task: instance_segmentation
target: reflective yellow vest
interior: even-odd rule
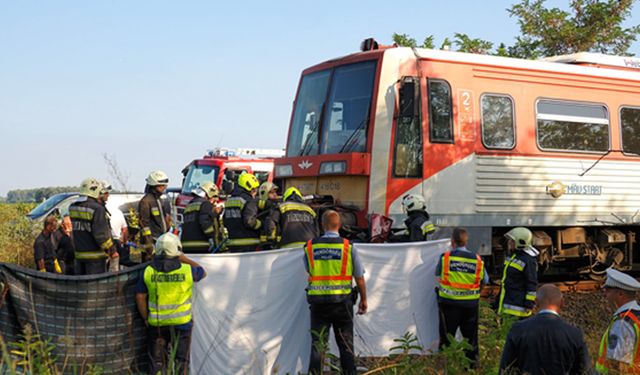
[[[628,374],[640,374],[640,347],[639,343],[640,337],[640,321],[632,310],[627,310],[614,317],[605,332],[601,340],[598,358],[596,364],[596,369],[600,374],[608,374],[610,369],[609,365],[611,361],[607,359],[608,339],[611,328],[616,321],[623,319],[628,318],[633,326],[636,336],[636,340],[634,350],[634,355],[631,364],[629,365],[623,363],[617,362],[620,366],[621,373]]]
[[[306,247],[309,270],[309,284],[307,290],[308,297],[333,296],[342,296],[350,294],[352,290],[353,264],[352,265],[351,246],[348,240],[343,239],[341,243],[321,242],[308,241]]]
[[[148,290],[148,302],[149,310],[148,323],[152,326],[158,326],[179,325],[189,323],[192,319],[191,305],[192,301],[192,297],[193,279],[191,266],[187,264],[182,264],[180,268],[170,272],[158,272],[152,266],[147,266],[144,272],[144,281]]]
[[[455,256],[451,256],[451,252],[447,251],[443,256],[442,266],[442,270],[438,292],[439,297],[454,300],[476,300],[480,298],[480,285],[483,274],[483,263],[479,255],[475,254],[476,258],[472,259],[465,257]]]

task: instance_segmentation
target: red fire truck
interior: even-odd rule
[[[273,180],[273,159],[284,155],[284,151],[280,150],[257,149],[241,148],[234,150],[223,148],[217,148],[207,152],[202,158],[193,160],[182,170],[183,180],[181,192],[176,200],[178,222],[182,224],[182,215],[185,207],[192,198],[191,192],[204,182],[209,181],[216,183],[220,190],[222,201],[229,194],[239,175],[243,172],[253,173],[261,182]]]
[[[368,216],[374,213],[392,218],[398,227],[402,222],[401,198],[408,193],[424,195],[433,222],[444,232],[456,226],[465,226],[470,233],[470,246],[499,265],[507,251],[503,233],[516,226],[526,226],[534,232],[534,244],[541,252],[539,259],[543,269],[551,263],[598,278],[609,265],[629,270],[640,255],[636,241],[640,208],[640,99],[640,59],[585,53],[554,57],[536,61],[438,50],[384,47],[369,38],[360,52],[322,62],[303,71],[296,95],[288,135],[285,158],[276,159],[275,174],[287,186],[296,186],[305,194],[331,197],[336,205],[353,207],[352,214],[343,210],[347,225],[366,229]]]

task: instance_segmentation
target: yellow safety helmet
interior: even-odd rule
[[[514,241],[516,249],[524,250],[530,248],[532,245],[533,240],[533,236],[532,232],[528,229],[523,227],[516,227],[507,232],[504,236]]]
[[[278,189],[278,186],[271,182],[268,182],[268,181],[261,184],[258,190],[258,196],[260,200],[268,200],[268,196],[269,192],[273,191]]]
[[[182,246],[179,237],[174,234],[170,232],[167,232],[158,237],[155,246],[155,255],[163,255],[166,257],[179,257],[182,252]]]
[[[97,199],[100,195],[102,191],[103,187],[100,181],[94,178],[87,178],[81,182],[80,190],[80,194]]]
[[[300,191],[295,187],[290,187],[284,192],[283,197],[283,201],[285,201],[294,194],[302,198],[302,195]]]
[[[169,180],[167,174],[164,172],[160,170],[156,170],[151,172],[146,179],[146,183],[150,186],[155,186],[168,185]]]
[[[218,198],[219,196],[219,191],[217,187],[214,183],[210,181],[206,181],[199,186],[199,189],[203,191],[204,193],[209,199],[214,198]]]
[[[242,173],[238,178],[238,185],[242,188],[250,192],[251,191],[258,188],[260,184],[259,180],[252,174],[250,173]]]

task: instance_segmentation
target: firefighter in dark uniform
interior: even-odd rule
[[[221,245],[222,241],[222,229],[219,216],[214,206],[219,197],[219,192],[217,187],[213,182],[207,181],[192,192],[193,199],[189,203],[184,211],[184,221],[182,227],[181,239],[184,253],[207,253]]]
[[[245,252],[258,250],[260,243],[260,233],[263,223],[257,218],[258,210],[258,203],[255,197],[260,184],[257,178],[253,174],[247,173],[243,173],[238,178],[238,183],[230,198],[225,203],[224,220],[224,224],[228,232],[228,239],[226,245],[226,249],[230,252]]]
[[[335,338],[339,349],[342,374],[356,375],[356,368],[354,358],[353,335],[353,307],[356,301],[353,294],[352,282],[354,278],[359,291],[360,301],[358,308],[358,314],[365,314],[368,307],[364,271],[357,252],[347,240],[340,237],[341,219],[339,214],[332,210],[326,210],[322,216],[322,224],[325,231],[323,236],[308,241],[305,247],[305,267],[308,273],[307,300],[310,306],[310,329],[312,337],[311,353],[308,373],[318,375],[322,373],[322,357],[319,348],[326,346],[330,328],[333,328]]]
[[[150,173],[146,180],[145,195],[140,201],[138,206],[139,220],[141,227],[141,235],[145,253],[145,259],[149,259],[152,252],[155,240],[161,235],[169,230],[171,225],[170,206],[161,198],[167,187],[169,180],[167,175],[162,171],[157,170]]]
[[[290,187],[283,193],[283,201],[276,209],[272,211],[271,222],[278,226],[280,235],[279,246],[281,248],[303,247],[306,242],[318,236],[318,225],[315,211],[304,202],[302,195],[298,189],[294,187]]]
[[[171,232],[162,235],[157,239],[154,259],[144,270],[136,286],[136,304],[139,312],[148,327],[148,351],[150,366],[150,374],[187,374],[189,370],[190,343],[193,325],[192,312],[192,303],[193,285],[206,277],[206,272],[199,264],[188,258],[182,253],[180,239]],[[166,372],[170,361],[168,357],[169,352],[176,358],[173,362],[175,367]]]
[[[516,227],[504,235],[510,241],[509,248],[512,243],[515,250],[512,256],[505,260],[500,294],[498,301],[498,313],[523,318],[530,316],[535,305],[537,287],[538,283],[537,276],[537,263],[536,256],[540,253],[532,246],[533,238],[533,234],[529,229],[522,227]]]
[[[455,336],[458,329],[472,347],[464,352],[472,367],[476,366],[478,359],[478,342],[479,306],[481,285],[488,282],[488,277],[483,262],[478,254],[470,251],[466,248],[468,237],[467,230],[460,228],[454,228],[451,239],[451,250],[446,252],[441,256],[436,268],[436,276],[438,280],[438,295],[440,348],[450,345],[449,335]]]
[[[276,241],[274,239],[276,235],[272,233],[276,226],[271,221],[272,211],[277,208],[279,198],[277,194],[278,186],[271,182],[266,181],[261,184],[258,190],[258,219],[263,222],[260,238],[261,245],[261,249],[269,249],[273,247]]]
[[[389,237],[391,242],[411,242],[426,241],[428,235],[435,232],[435,225],[430,221],[430,217],[426,209],[425,199],[422,196],[413,194],[406,194],[402,200],[402,205],[404,210],[408,216],[404,223],[406,228],[400,234],[393,234]]]
[[[113,242],[105,208],[98,200],[102,187],[101,183],[97,179],[89,178],[83,181],[80,188],[80,194],[86,196],[86,200],[75,202],[69,208],[69,215],[71,219],[73,228],[73,236],[75,247],[75,275],[83,275],[97,274],[106,272],[106,259],[117,259],[118,255],[117,250]]]

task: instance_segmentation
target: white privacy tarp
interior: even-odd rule
[[[309,311],[304,289],[308,282],[301,248],[283,250],[238,254],[196,255],[192,257],[206,269],[208,276],[197,285],[194,306],[194,325],[191,353],[191,374],[280,374],[306,372],[310,353]],[[439,255],[448,247],[448,240],[401,244],[355,244],[365,269],[369,313],[355,316],[354,341],[357,356],[387,356],[394,340],[409,331],[416,334],[424,349],[436,349],[438,340],[438,316],[435,289],[436,284],[434,274]],[[338,354],[334,346],[332,353]]]

